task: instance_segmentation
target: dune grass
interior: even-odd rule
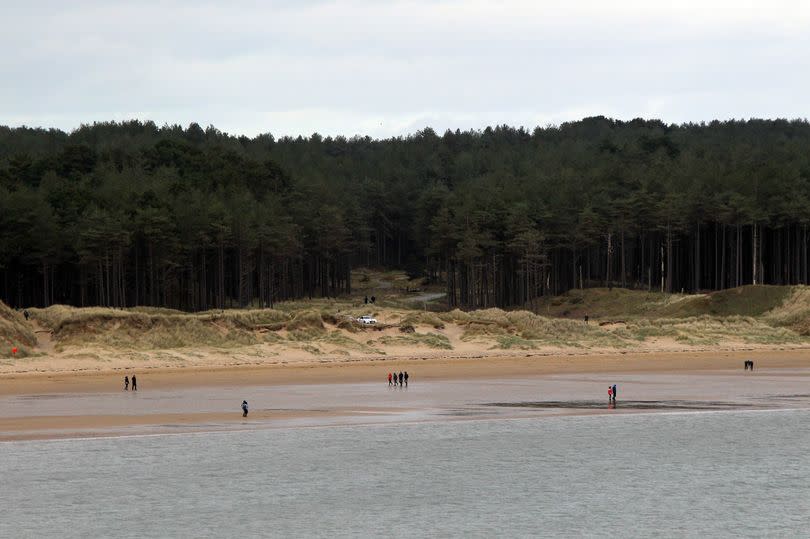
[[[13,310],[4,303],[0,301],[0,357],[26,357],[31,354],[33,349],[37,343],[37,339],[31,327],[25,320],[22,314]],[[17,347],[17,354],[12,354],[12,349]]]
[[[538,311],[549,316],[583,319],[586,314],[593,319],[620,318],[685,318],[706,315],[722,317],[729,316],[760,316],[782,305],[791,295],[794,287],[762,285],[750,285],[704,294],[672,294],[615,288],[596,288],[581,290],[572,290],[560,296],[541,300]]]
[[[452,350],[453,347],[449,339],[444,335],[436,333],[428,333],[424,334],[418,333],[411,333],[411,334],[384,336],[377,340],[380,344],[394,346],[409,346],[424,347],[434,349]]]
[[[43,309],[31,309],[32,316],[41,324],[52,331],[54,338],[60,346],[76,346],[93,344],[125,349],[156,349],[201,346],[229,347],[255,344],[264,341],[254,330],[263,325],[287,319],[283,314],[271,310],[211,312],[192,314],[172,312],[152,312],[141,309],[119,310],[104,308],[78,308],[56,305]]]
[[[706,346],[724,343],[780,345],[805,343],[810,335],[810,287],[748,286],[706,294],[687,295],[654,293],[622,289],[573,290],[559,297],[542,299],[532,304],[537,312],[491,308],[471,311],[454,310],[437,312],[409,308],[405,288],[414,285],[400,271],[377,275],[370,271],[357,277],[368,291],[377,292],[377,304],[364,304],[361,296],[292,301],[275,304],[274,309],[242,309],[186,313],[169,309],[142,307],[119,310],[103,308],[77,308],[58,305],[43,309],[29,309],[37,322],[52,331],[57,348],[95,344],[118,349],[147,350],[203,346],[228,348],[260,344],[286,346],[318,353],[382,353],[385,346],[409,346],[451,350],[454,341],[434,330],[454,329],[448,333],[467,342],[480,344],[483,349],[533,349],[542,347],[620,349],[679,344],[687,346]],[[36,337],[20,314],[0,304],[0,345],[15,340],[21,350],[35,347]],[[377,326],[362,326],[353,321],[359,315],[371,315],[381,321]],[[377,331],[394,326],[411,330],[398,335],[385,335],[375,338]],[[592,323],[584,324],[582,313],[588,313]]]

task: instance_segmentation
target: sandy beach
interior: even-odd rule
[[[567,414],[628,413],[810,407],[810,350],[602,354],[529,357],[524,355],[478,358],[369,361],[288,366],[159,369],[137,371],[139,392],[123,391],[123,372],[68,373],[34,373],[0,376],[0,440],[125,435],[242,429],[530,417]],[[409,388],[388,388],[387,372],[403,370],[411,374]],[[617,383],[620,394],[616,407],[607,406],[607,385]],[[243,398],[251,404],[250,417],[243,419],[238,407]],[[754,360],[756,369],[753,373],[742,370],[745,359]]]

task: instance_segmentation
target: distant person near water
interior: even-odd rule
[[[241,403],[241,408],[243,412],[243,417],[247,417],[248,413],[248,404],[246,400],[243,400],[242,405]]]
[[[132,386],[132,390],[135,391],[137,391],[137,382],[136,377],[134,374],[131,379]]]
[[[398,376],[399,380],[399,384],[401,388],[403,385],[403,380],[404,378],[403,373],[404,372],[400,371]]]
[[[612,387],[612,393],[614,403],[616,401],[617,393],[617,386],[614,384]]]
[[[409,386],[408,385],[408,382],[409,376],[407,371],[404,372],[404,377],[405,387]]]
[[[389,386],[390,388],[392,385],[392,373],[389,372],[388,374],[388,378]]]
[[[129,377],[127,376],[125,376],[124,381],[124,387],[125,391],[128,391],[129,387]]]
[[[753,371],[754,369],[754,362],[751,360],[746,360],[744,363],[744,369]]]
[[[608,397],[610,403],[613,400],[612,395],[612,388],[610,385],[608,388]]]

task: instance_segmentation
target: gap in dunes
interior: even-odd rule
[[[252,308],[186,313],[169,309],[134,307],[122,310],[96,307],[80,308],[58,305],[43,309],[29,308],[30,319],[0,303],[0,372],[102,371],[141,367],[161,368],[323,363],[402,358],[438,358],[586,353],[666,352],[714,349],[739,350],[768,348],[800,348],[810,344],[810,288],[802,286],[747,286],[705,294],[671,294],[614,288],[576,289],[558,297],[543,298],[516,310],[487,309],[468,311],[443,309],[443,292],[408,279],[402,272],[360,270],[354,296],[279,303],[272,308]],[[363,314],[377,318],[375,325],[364,325],[355,320]],[[374,294],[377,303],[366,304],[364,300]]]

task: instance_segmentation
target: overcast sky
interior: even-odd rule
[[[484,1],[218,1],[36,1],[0,0],[0,124],[54,127],[70,130],[85,122],[134,118],[172,124],[211,124],[234,135],[360,134],[381,137],[410,133],[429,125],[436,130],[478,128],[503,123],[531,128],[600,114],[622,119],[643,117],[675,122],[757,117],[806,118],[810,109],[810,2],[781,0],[743,1],[684,0],[663,3],[649,0]]]

